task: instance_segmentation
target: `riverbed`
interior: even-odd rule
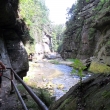
[[[71,75],[72,67],[68,67],[70,66],[59,64],[61,65],[54,65],[54,68],[62,72],[63,74],[58,77],[52,80],[54,81],[52,81],[55,85],[59,85],[59,87],[55,87],[54,90],[54,95],[56,96],[56,100],[60,98],[62,96],[73,86],[79,82],[79,77],[73,77],[72,73]]]
[[[71,72],[73,68],[69,66],[62,64],[54,64],[47,62],[40,62],[34,63],[30,62],[30,68],[28,73],[25,79],[26,81],[26,78],[30,78],[30,81],[27,82],[29,86],[30,85],[34,85],[34,87],[47,88],[52,91],[54,97],[55,95],[56,99],[57,100],[61,97],[73,86],[79,82],[79,76],[75,74],[71,74]],[[84,78],[83,76],[83,80],[87,78],[88,77],[90,76],[88,75],[87,74]]]

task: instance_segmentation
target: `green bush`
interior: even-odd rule
[[[93,28],[90,28],[88,33],[89,35],[89,40],[93,39],[95,35],[95,31],[97,31]]]
[[[82,78],[84,75],[83,74],[83,70],[86,69],[86,65],[85,67],[84,65],[80,60],[76,59],[75,59],[72,65],[75,69],[73,69],[71,73],[73,73],[71,74],[77,73],[80,78],[80,82],[82,82]],[[74,70],[77,69],[79,71]]]

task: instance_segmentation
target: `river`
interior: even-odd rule
[[[31,80],[27,82],[29,83],[33,83],[31,84],[37,85],[37,87],[43,88],[47,88],[51,89],[52,87],[55,98],[56,96],[56,100],[57,100],[61,97],[73,86],[79,82],[79,76],[74,74],[71,74],[71,72],[73,68],[69,66],[62,64],[52,64],[48,62],[38,62],[34,64],[32,63],[31,62],[31,66],[29,71],[27,75],[27,77],[31,76],[30,79]],[[85,77],[83,77],[83,80],[90,76],[91,75],[85,75]],[[37,68],[36,66],[37,64]]]
[[[60,89],[57,87],[54,88],[54,95],[56,96],[56,100],[60,98],[62,96],[73,86],[78,83],[80,78],[79,77],[77,74],[71,74],[71,72],[73,68],[69,66],[65,65],[60,65],[62,64],[58,65],[54,65],[54,68],[62,72],[63,74],[60,76],[54,79],[53,78],[53,83],[57,85],[59,84],[63,87]],[[90,76],[92,76],[90,74],[86,74],[82,79],[84,80]]]

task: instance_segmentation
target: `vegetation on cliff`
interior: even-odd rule
[[[72,6],[72,8],[69,11],[69,16],[66,24],[66,30],[64,31],[64,35],[62,35],[60,32],[62,32],[61,26],[53,27],[53,29],[57,28],[51,33],[50,24],[48,19],[48,9],[45,7],[45,4],[44,1],[39,1],[39,0],[21,0],[19,9],[20,9],[20,15],[23,20],[25,21],[28,27],[28,29],[30,29],[30,34],[37,41],[40,42],[44,32],[45,33],[45,32],[49,34],[51,33],[53,37],[54,36],[54,46],[55,51],[57,49],[57,45],[61,44],[62,36],[64,36],[65,37],[63,41],[64,41],[62,46],[61,46],[63,49],[61,49],[62,50],[62,55],[64,55],[64,57],[73,58],[75,57],[84,59],[83,58],[88,58],[92,56],[95,55],[96,57],[98,57],[96,61],[98,61],[99,63],[95,63],[93,62],[91,63],[90,70],[91,68],[93,69],[90,71],[95,70],[93,72],[96,71],[96,73],[105,73],[107,71],[107,73],[110,73],[110,25],[109,24],[110,22],[110,6],[109,5],[110,4],[110,1],[109,0],[79,0],[77,4]],[[86,80],[81,82],[81,84],[78,84],[70,89],[62,98],[57,101],[50,107],[50,110],[109,110],[110,107],[110,75],[109,74],[96,74],[88,79]],[[18,52],[14,51],[17,50],[16,47],[15,43],[17,43],[18,42],[18,45],[17,46],[20,47],[21,43],[20,44],[21,40],[19,40],[19,28],[15,29],[15,24],[13,25],[13,22],[11,22],[11,27],[9,20],[7,24],[7,19],[3,20],[3,18],[10,18],[11,14],[8,13],[8,14],[4,12],[8,10],[6,10],[8,8],[10,9],[10,3],[6,4],[6,2],[11,2],[2,0],[1,4],[2,2],[5,3],[3,6],[7,6],[7,7],[3,7],[4,10],[2,10],[3,14],[1,13],[1,15],[3,15],[3,17],[1,16],[2,19],[1,20],[2,21],[1,24],[3,24],[4,23],[4,25],[1,25],[1,27],[3,27],[3,30],[1,30],[1,36],[3,36],[4,35],[7,39],[11,45],[9,46],[9,50],[11,55],[12,54],[12,57],[9,58],[12,58],[12,60],[11,59],[9,61],[13,61],[12,66],[15,65],[17,67],[17,69],[15,68],[16,71],[20,65],[21,65],[21,67],[24,67],[27,62],[22,65],[18,61],[23,60],[24,58],[27,57],[27,54],[24,54],[23,51],[19,51],[21,48],[18,48]],[[28,100],[27,104],[30,109],[32,106],[34,106],[33,102],[30,102],[30,100]],[[79,72],[79,74],[82,77],[81,71],[82,72],[83,66],[78,65],[78,62],[77,65],[73,65],[77,67],[77,66],[81,68]],[[5,54],[7,53],[4,51],[3,56],[3,60],[6,60],[7,57],[4,57]],[[12,39],[11,40],[14,41],[14,44],[8,38],[12,37]],[[43,94],[40,95],[44,98],[47,99],[48,99],[43,96]],[[18,57],[15,56],[21,55],[18,60]],[[50,103],[51,102],[47,103],[48,107]],[[2,31],[4,31],[5,34],[2,33]],[[56,39],[60,39],[56,42]],[[18,54],[18,52],[23,54]],[[51,72],[48,72],[49,74],[51,74]],[[52,69],[52,73],[54,74]],[[13,40],[17,39],[16,41]],[[35,82],[34,80],[31,81]],[[14,12],[13,12],[13,15],[14,15]],[[10,20],[13,21],[13,19]],[[22,56],[25,56],[22,58]],[[19,66],[16,65],[19,64]],[[25,70],[28,69],[28,67]],[[99,69],[99,71],[96,70]],[[49,96],[46,94],[46,96]],[[7,15],[9,16],[7,17]],[[6,26],[8,27],[6,28]],[[59,37],[57,38],[57,36]],[[32,50],[33,48],[31,48]],[[94,65],[92,66],[92,64]],[[30,75],[32,75],[31,73]],[[48,77],[47,75],[46,77]],[[43,80],[45,80],[44,78]],[[43,82],[43,84],[45,83]],[[43,91],[41,91],[43,93]],[[46,101],[45,99],[44,101]],[[31,42],[28,42],[31,43]],[[0,49],[3,50],[3,49]],[[2,53],[3,51],[1,52]],[[23,71],[24,74],[24,71]],[[7,97],[6,97],[7,100]],[[12,10],[11,11],[12,12]],[[8,48],[8,46],[7,47]],[[101,65],[100,64],[101,63]],[[41,73],[42,74],[42,72]],[[29,81],[28,81],[30,83]]]
[[[52,28],[52,33],[53,43],[53,47],[54,51],[57,51],[59,47],[62,43],[64,35],[63,33],[65,29],[65,26],[62,24],[58,24],[60,25],[53,25]]]
[[[98,73],[93,75],[88,79],[84,81],[82,81],[82,85],[78,84],[71,88],[63,97],[53,104],[50,108],[50,110],[101,110],[109,110],[110,106],[110,86],[109,88],[110,82],[110,54],[110,23],[110,8],[109,3],[110,5],[110,0],[79,0],[77,4],[72,6],[70,10],[68,11],[70,15],[68,20],[66,23],[66,29],[64,33],[65,38],[64,39],[62,47],[62,51],[61,53],[63,58],[71,58],[88,59],[93,58],[89,69],[91,72]],[[106,74],[103,73],[108,73]]]
[[[46,6],[44,1],[42,0],[43,1],[35,0],[20,0],[19,8],[20,12],[20,16],[26,23],[30,32],[30,34],[33,38],[34,40],[33,44],[37,42],[41,42],[42,36],[43,36],[43,32],[47,31],[46,30],[50,31],[49,28],[49,24],[50,26],[49,22],[50,22],[48,18],[48,14],[49,12]],[[31,50],[32,49],[34,49],[34,44],[32,47],[30,47],[31,52],[32,51],[33,51],[35,50]],[[32,45],[32,42],[29,43]]]
[[[45,1],[43,0],[20,0],[19,8],[20,14],[19,12],[20,17],[24,20],[29,30],[30,36],[34,39],[34,43],[32,40],[28,42],[27,46],[26,47],[26,48],[28,52],[28,53],[36,51],[34,50],[35,44],[36,43],[40,43],[42,42],[42,38],[45,34],[51,36],[53,40],[52,45],[53,43],[52,47],[53,45],[53,49],[55,52],[60,44],[61,44],[62,40],[62,33],[64,29],[64,25],[62,24],[56,25],[52,24],[50,20],[49,19],[49,11],[45,4]]]

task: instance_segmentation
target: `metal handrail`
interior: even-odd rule
[[[11,70],[11,76],[10,81],[11,79],[11,90],[12,92],[15,87],[15,90],[18,96],[20,101],[23,106],[24,110],[28,110],[19,92],[15,84],[14,85],[13,76],[14,74],[16,77],[24,87],[30,95],[38,105],[42,110],[48,110],[47,106],[38,98],[40,97],[36,97],[38,96],[31,90],[31,88],[26,85],[23,81],[16,73],[12,68],[5,68]],[[5,77],[6,77],[6,76],[5,75]],[[9,79],[9,78],[8,77],[8,79]],[[13,89],[13,87],[14,87],[14,88]]]
[[[12,83],[14,87],[19,99],[24,109],[24,110],[28,110],[25,103],[24,102],[16,86],[13,81],[12,79]]]

